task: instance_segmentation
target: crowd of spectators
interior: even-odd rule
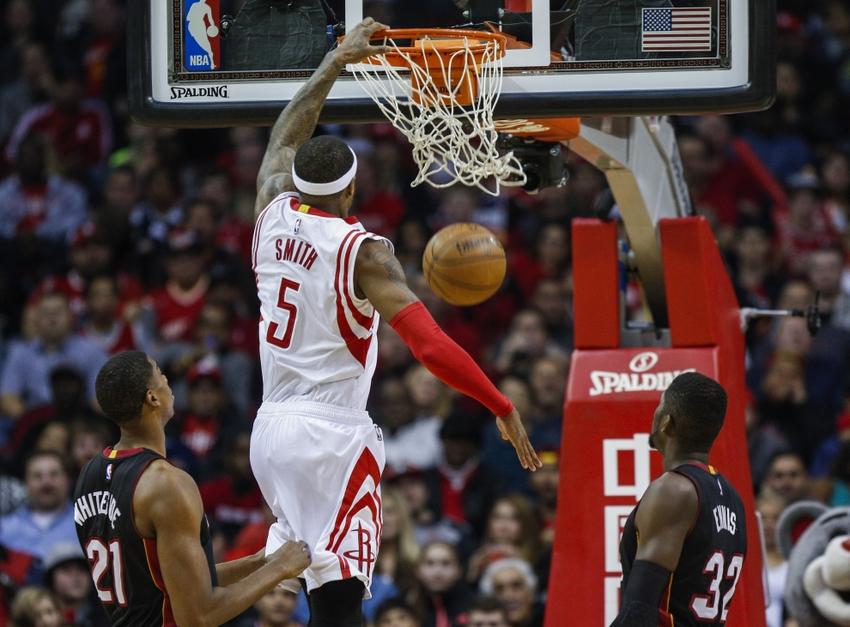
[[[97,413],[92,380],[107,356],[126,349],[144,349],[158,361],[174,387],[176,414],[167,429],[169,457],[197,479],[214,534],[217,559],[245,556],[263,546],[270,516],[252,475],[248,455],[250,425],[260,399],[256,299],[250,261],[255,179],[267,138],[263,129],[178,130],[142,127],[127,117],[124,0],[7,0],[4,5],[0,71],[0,545],[0,624],[49,626],[106,624],[75,536],[69,491],[82,465],[115,439],[115,428]],[[529,477],[481,407],[447,388],[413,360],[407,348],[385,323],[379,331],[379,362],[368,409],[384,431],[387,454],[383,536],[366,613],[376,627],[529,627],[540,625],[553,538],[563,400],[571,346],[570,217],[606,214],[615,219],[602,175],[572,154],[567,157],[571,175],[568,185],[532,196],[516,190],[493,199],[466,188],[409,188],[415,172],[408,145],[389,125],[324,126],[319,131],[343,136],[358,154],[357,197],[352,211],[366,227],[393,240],[411,286],[444,329],[480,362],[522,414],[545,467]],[[773,109],[755,114],[677,119],[679,145],[695,210],[711,221],[741,301],[746,306],[806,308],[818,292],[825,325],[811,338],[802,319],[757,320],[747,332],[748,426],[754,491],[766,526],[771,599],[769,627],[793,624],[781,606],[785,564],[769,532],[788,503],[810,497],[835,505],[850,505],[850,64],[850,7],[842,0],[780,0],[778,94]],[[458,220],[479,222],[500,236],[508,254],[508,274],[503,288],[487,303],[464,309],[447,306],[430,293],[421,274],[421,254],[432,232]],[[307,622],[304,598],[275,589],[234,625],[293,627]],[[627,315],[635,320],[645,317],[638,290],[630,290]]]

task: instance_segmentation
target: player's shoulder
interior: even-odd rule
[[[170,504],[170,506],[183,504],[189,506],[200,499],[198,488],[193,478],[186,472],[164,459],[156,459],[144,470],[137,482],[134,497],[135,503],[141,507],[150,507],[156,505]]]
[[[684,509],[693,509],[698,505],[699,499],[696,486],[688,477],[673,471],[667,471],[651,482],[641,500],[641,507],[645,505],[653,509],[673,512]]]

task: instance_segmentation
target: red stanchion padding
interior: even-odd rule
[[[607,626],[618,612],[620,573],[618,546],[623,524],[651,480],[662,472],[661,456],[648,448],[652,415],[662,392],[681,371],[696,370],[721,382],[730,397],[725,424],[713,448],[710,461],[737,487],[747,509],[748,553],[728,617],[729,627],[765,627],[760,544],[754,511],[744,424],[744,376],[743,339],[738,323],[738,303],[708,225],[699,217],[661,221],[660,230],[672,348],[619,348],[619,316],[616,329],[611,329],[607,306],[599,307],[597,297],[609,298],[618,285],[609,272],[612,258],[616,269],[616,242],[609,257],[596,258],[581,241],[585,233],[597,238],[594,250],[609,250],[607,236],[589,220],[574,232],[574,259],[575,293],[576,347],[572,359],[565,405],[558,507],[545,627],[582,626]],[[585,334],[579,344],[579,321]],[[593,317],[603,318],[596,326]]]
[[[617,252],[617,223],[591,219],[577,219],[572,221],[572,238],[574,305],[574,344],[576,348],[615,348],[619,345],[620,335],[619,266]]]

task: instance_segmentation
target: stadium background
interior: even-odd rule
[[[66,493],[81,465],[115,437],[91,404],[93,377],[109,353],[134,347],[158,359],[177,395],[177,414],[168,428],[169,457],[196,477],[213,530],[218,559],[247,555],[261,547],[269,518],[247,463],[248,436],[260,394],[254,285],[249,262],[256,174],[265,148],[266,129],[172,130],[133,125],[127,114],[123,1],[119,0],[5,0],[0,51],[0,365],[0,546],[0,624],[15,605],[23,617],[42,597],[30,585],[51,587],[69,625],[103,625],[90,580],[80,561]],[[392,238],[412,286],[447,332],[479,360],[521,411],[546,467],[530,480],[479,406],[454,394],[413,361],[402,341],[384,324],[369,410],[383,430],[387,453],[384,539],[369,616],[388,598],[410,607],[424,626],[463,624],[472,599],[514,573],[517,586],[495,585],[513,627],[540,624],[551,542],[563,397],[571,347],[570,217],[617,216],[601,173],[571,155],[568,186],[531,195],[515,190],[493,199],[464,188],[408,188],[415,171],[407,145],[389,125],[321,127],[346,139],[358,153],[357,196],[353,211],[369,229]],[[850,10],[844,2],[779,0],[777,102],[770,110],[756,114],[677,118],[679,145],[694,206],[711,221],[743,306],[806,307],[820,289],[825,328],[811,339],[802,319],[758,320],[747,331],[748,431],[754,490],[769,529],[786,504],[806,496],[836,505],[850,505],[850,115]],[[439,303],[423,283],[420,266],[423,247],[434,230],[456,221],[478,222],[500,235],[508,254],[508,277],[500,293],[482,305],[462,310]],[[233,624],[293,625],[305,620],[304,604],[279,594]],[[768,557],[772,584],[780,591],[783,562],[774,549]],[[627,290],[629,318],[644,317],[638,288]],[[780,597],[768,611],[770,627],[784,624]],[[446,0],[428,4],[435,13],[456,9]],[[392,22],[379,1],[374,9]]]

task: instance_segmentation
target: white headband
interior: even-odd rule
[[[328,196],[336,194],[342,191],[348,186],[355,176],[357,169],[357,157],[353,150],[349,147],[353,157],[353,163],[350,169],[338,179],[324,183],[317,183],[309,182],[299,177],[295,170],[294,162],[292,169],[293,182],[298,190],[303,193],[315,196]]]

